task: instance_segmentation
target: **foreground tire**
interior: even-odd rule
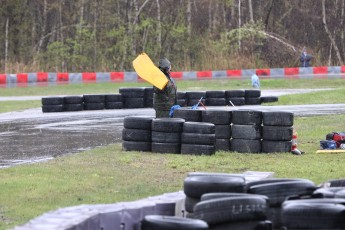
[[[232,138],[237,139],[244,139],[257,140],[261,139],[262,127],[258,125],[235,125],[235,123],[232,127]]]
[[[211,123],[217,125],[230,125],[231,123],[232,112],[231,111],[223,110],[203,110],[202,113],[202,122]]]
[[[262,138],[266,141],[270,141],[268,140],[275,141],[291,141],[292,139],[293,133],[293,129],[292,127],[284,126],[269,126],[265,125],[267,126],[263,126],[262,131]]]
[[[185,122],[183,125],[183,132],[186,133],[207,134],[215,134],[215,125],[210,123],[200,122]]]
[[[263,121],[263,125],[266,126],[293,126],[294,122],[294,114],[290,112],[262,112]]]
[[[260,197],[240,196],[242,197],[230,197],[213,199],[199,202],[195,205],[193,214],[195,218],[203,220],[210,225],[219,224],[230,222],[241,221],[258,221],[266,219],[267,202],[264,198]]]
[[[174,115],[173,113],[174,118],[181,118],[185,120],[186,121],[197,122],[201,122],[202,120],[202,110],[197,109],[195,110],[188,108],[182,108],[174,111]]]
[[[215,153],[215,146],[211,145],[204,145],[186,144],[181,144],[181,154],[201,155],[214,155]]]
[[[42,111],[43,113],[54,112],[63,112],[63,105],[43,105],[42,107]]]
[[[63,98],[64,97],[42,97],[41,100],[42,105],[60,105],[64,103]]]
[[[122,141],[122,149],[125,151],[135,151],[150,152],[151,150],[151,142],[146,142],[128,141]]]
[[[152,152],[159,153],[171,153],[180,154],[181,148],[181,144],[179,143],[166,143],[152,142]]]
[[[127,141],[134,141],[147,142],[151,142],[151,132],[150,130],[134,129],[128,129],[124,128],[122,131],[122,140]]]
[[[183,126],[185,122],[185,120],[180,118],[157,118],[152,120],[152,131],[162,132],[166,132],[173,133],[171,132],[181,133],[183,129]]]
[[[292,144],[292,142],[290,141],[275,141],[263,140],[262,143],[262,152],[267,153],[276,153],[287,152],[291,152]]]
[[[124,123],[123,121],[124,127],[124,128],[131,129],[138,129],[151,130],[152,120],[153,122],[154,117],[150,116],[128,116],[124,118]]]
[[[231,142],[231,151],[242,153],[260,153],[261,151],[261,141],[259,140],[240,139],[239,139],[232,139]]]
[[[261,111],[249,110],[234,110],[232,113],[232,122],[233,124],[244,125],[261,125],[262,123],[262,113]]]

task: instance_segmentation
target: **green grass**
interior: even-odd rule
[[[41,107],[41,101],[37,100],[31,100],[29,101],[0,101],[0,113],[16,111],[18,111],[33,108]]]
[[[323,140],[328,132],[338,130],[345,130],[344,124],[340,122],[345,120],[345,115],[334,115],[303,118],[295,118],[295,128],[298,132],[298,147],[307,153],[298,157],[289,153],[269,154],[245,154],[226,152],[218,152],[212,156],[195,156],[189,155],[125,152],[121,150],[121,144],[115,144],[80,153],[56,158],[48,162],[18,166],[1,170],[0,187],[0,211],[2,218],[0,229],[6,229],[25,222],[48,211],[64,207],[85,204],[116,203],[122,201],[130,201],[167,192],[173,192],[183,190],[183,181],[188,172],[197,171],[239,173],[249,170],[254,171],[264,171],[275,172],[275,177],[296,178],[304,178],[309,179],[318,184],[327,180],[345,177],[343,166],[345,154],[315,154],[319,146],[319,140]]]

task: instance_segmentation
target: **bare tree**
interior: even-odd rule
[[[322,20],[325,31],[327,34],[333,46],[336,53],[336,55],[340,64],[343,65],[344,65],[344,63],[342,59],[337,45],[333,36],[329,30],[326,20],[326,13],[325,4],[325,0],[322,0]]]

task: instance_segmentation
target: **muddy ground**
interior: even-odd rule
[[[123,126],[123,120],[124,116],[145,115],[154,116],[154,110],[150,108],[140,109],[107,110],[95,111],[66,112],[54,113],[42,113],[41,108],[36,108],[22,111],[0,114],[0,168],[13,166],[18,164],[31,163],[48,160],[58,156],[69,154],[97,147],[121,142],[121,133]],[[278,111],[287,111],[294,112],[296,116],[305,116],[329,114],[345,114],[345,104],[328,105],[279,106],[242,106],[238,108],[228,107],[221,107],[228,110],[238,109],[255,109],[265,111],[269,110]],[[262,92],[263,96],[267,95],[278,96],[290,93],[295,93],[306,92],[309,90],[294,90],[278,91],[271,90]],[[25,100],[25,97],[17,97],[16,100]],[[14,98],[6,98],[2,97],[0,100],[9,100]],[[208,107],[208,109],[214,109],[217,107]],[[33,100],[31,96],[29,100]]]

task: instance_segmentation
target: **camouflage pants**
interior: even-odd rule
[[[156,118],[169,117],[169,114],[170,110],[155,110],[156,112]]]

